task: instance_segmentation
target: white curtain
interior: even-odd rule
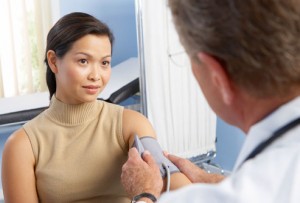
[[[51,15],[51,0],[25,0],[0,0],[0,25],[1,29],[0,36],[0,44],[1,48],[0,53],[0,97],[9,97],[31,93],[42,91],[46,91],[45,74],[45,67],[43,62],[46,40],[46,36],[52,24]]]
[[[164,149],[166,149],[170,152],[185,157],[192,157],[204,154],[210,151],[215,151],[216,127],[216,117],[207,104],[192,74],[189,60],[183,48],[180,43],[174,27],[169,9],[165,0],[138,0],[141,10],[142,27],[143,37],[144,65],[146,88],[147,115],[154,127],[157,133],[158,139]]]

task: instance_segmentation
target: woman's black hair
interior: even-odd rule
[[[51,29],[48,34],[47,39],[47,45],[45,55],[45,62],[47,67],[46,76],[46,80],[50,95],[50,99],[56,91],[56,82],[55,75],[50,68],[48,62],[47,57],[47,53],[49,50],[53,50],[58,58],[62,58],[70,49],[75,41],[79,39],[88,34],[92,34],[104,36],[108,36],[108,37],[112,46],[113,45],[114,37],[111,31],[107,25],[96,18],[88,14],[80,12],[73,12],[62,17]]]

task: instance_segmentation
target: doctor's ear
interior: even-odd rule
[[[49,50],[47,53],[47,61],[49,66],[53,73],[57,73],[58,71],[56,64],[57,60],[57,57],[54,51],[53,50]]]
[[[234,97],[234,89],[232,85],[232,82],[226,70],[225,63],[222,63],[220,60],[213,56],[209,54],[201,52],[197,54],[197,57],[199,61],[200,65],[207,69],[209,78],[211,79],[211,84],[215,86],[215,87],[220,93],[224,103],[228,105],[232,104],[232,101]]]

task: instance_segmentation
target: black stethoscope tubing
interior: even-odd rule
[[[259,154],[265,149],[269,146],[275,141],[281,137],[287,132],[295,127],[300,124],[300,118],[297,118],[281,128],[274,132],[272,136],[257,146],[247,157],[242,163],[244,163],[249,160],[253,158]]]

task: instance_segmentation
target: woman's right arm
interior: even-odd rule
[[[2,157],[2,181],[5,203],[20,203],[18,202],[27,203],[37,203],[38,199],[36,189],[36,183],[34,167],[35,167],[35,160],[31,146],[30,141],[25,132],[22,128],[12,134],[8,139],[5,145]]]

